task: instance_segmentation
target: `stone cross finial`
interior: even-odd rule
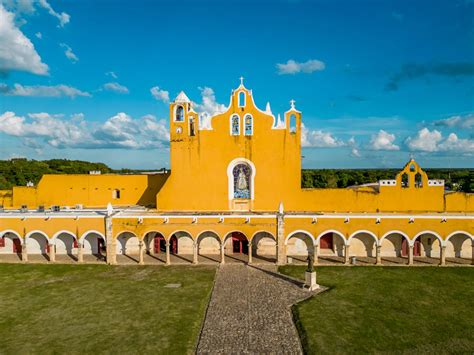
[[[243,85],[244,77],[242,76],[238,79],[240,79],[240,85],[244,86]]]
[[[293,100],[290,100],[291,109],[295,109],[295,100],[291,99]]]

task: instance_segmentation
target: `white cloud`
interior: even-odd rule
[[[49,146],[56,148],[73,148],[90,149],[105,148],[142,149],[160,148],[167,145],[169,140],[169,132],[165,120],[157,120],[153,115],[146,115],[136,120],[124,113],[119,113],[102,123],[96,122],[85,122],[83,114],[71,115],[68,119],[64,119],[62,115],[53,115],[46,113],[33,113],[28,115],[29,119],[22,116],[18,116],[13,112],[6,112],[0,115],[0,132],[9,135],[21,138],[23,144],[31,148],[37,149]]]
[[[41,32],[37,32],[36,34],[35,32],[35,36],[39,39],[42,39],[42,33]]]
[[[105,75],[112,77],[113,79],[117,79],[118,77],[116,73],[112,71],[108,71],[110,72],[106,72]]]
[[[24,71],[40,75],[44,75],[48,74],[48,66],[42,62],[41,58],[36,51],[32,43],[15,24],[13,13],[9,12],[0,4],[0,71],[9,71],[13,70]]]
[[[55,17],[59,20],[59,27],[65,27],[63,26],[70,22],[70,15],[64,12],[59,13],[54,10],[49,3],[45,0],[38,0],[38,2],[41,6],[47,10],[49,14]]]
[[[198,87],[201,93],[202,103],[193,103],[195,110],[199,113],[200,125],[200,129],[211,129],[212,127],[211,123],[212,117],[217,114],[225,112],[226,108],[226,105],[218,103],[216,100],[215,94],[213,89],[209,87]]]
[[[328,148],[332,148],[344,146],[344,142],[343,142],[332,136],[332,134],[327,132],[323,132],[322,130],[315,130],[311,131],[306,128],[302,122],[301,127],[301,143],[303,147]]]
[[[80,60],[72,50],[70,46],[64,43],[60,43],[60,46],[65,49],[64,55],[73,63],[75,63]]]
[[[350,148],[351,146],[351,156],[359,158],[361,155],[357,144],[354,137],[352,137],[348,140],[347,144]]]
[[[311,73],[317,71],[321,71],[325,69],[325,64],[321,61],[313,59],[305,62],[297,62],[291,59],[286,63],[280,64],[281,63],[276,64],[278,74],[283,75],[287,74],[306,73]]]
[[[90,93],[82,91],[76,88],[62,84],[53,86],[45,86],[41,85],[31,86],[24,86],[20,84],[14,84],[13,88],[5,84],[0,84],[0,95],[13,96],[21,96],[28,97],[26,96],[37,97],[62,97],[64,96],[74,98],[78,96],[91,97]]]
[[[129,89],[126,87],[116,82],[110,82],[105,84],[104,83],[103,87],[105,90],[114,92],[122,94],[127,94],[129,93]]]
[[[434,125],[437,126],[441,126],[453,128],[469,129],[473,129],[474,127],[474,114],[471,113],[463,116],[459,115],[452,116],[448,118],[435,121],[434,120]]]
[[[432,152],[447,152],[463,154],[474,154],[474,139],[466,139],[460,138],[454,133],[450,133],[446,139],[443,139],[441,132],[437,130],[430,131],[428,128],[424,128],[419,131],[415,137],[408,137],[405,142],[408,148],[413,151]]]
[[[156,100],[161,101],[165,103],[169,103],[170,101],[169,92],[165,90],[161,89],[157,86],[155,86],[151,88],[150,91],[152,95]]]
[[[376,135],[372,135],[369,145],[370,145],[370,149],[377,150],[384,150],[389,151],[400,150],[399,146],[394,144],[394,142],[396,138],[394,134],[391,134],[383,130],[379,130],[379,131]]]

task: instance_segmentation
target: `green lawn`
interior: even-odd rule
[[[316,269],[319,284],[331,287],[329,291],[324,292],[294,307],[295,317],[301,321],[298,325],[306,351],[311,354],[358,353],[474,353],[474,268],[447,268],[427,267],[423,268],[389,267],[321,267]],[[279,271],[294,277],[303,278],[305,266],[284,266]]]
[[[210,295],[216,268],[212,267],[152,267],[89,265],[40,265],[0,264],[0,353],[16,354],[33,353],[167,353],[184,354],[193,352]],[[173,283],[182,283],[181,288],[168,288],[164,286]]]

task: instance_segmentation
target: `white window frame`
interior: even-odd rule
[[[239,136],[241,133],[241,119],[240,115],[233,113],[230,117],[230,122],[229,120],[230,126],[230,135],[233,136]],[[239,126],[238,124],[239,131],[238,129],[238,134],[234,134],[233,132],[232,121],[233,117],[234,117],[237,116],[238,118]]]
[[[245,107],[246,105],[246,95],[245,91],[241,90],[243,91],[239,91],[237,95],[238,105],[238,107]],[[243,95],[243,102],[241,102],[241,95]]]
[[[254,129],[253,131],[254,125],[253,116],[250,114],[245,114],[243,118],[243,127],[244,135],[247,136],[252,136],[254,131]],[[248,134],[247,135],[246,128],[246,118],[248,115],[251,119],[251,132]]]
[[[250,200],[254,200],[255,186],[255,181],[256,169],[254,164],[249,160],[241,157],[235,159],[230,162],[227,169],[228,181],[228,200],[234,200],[234,182],[233,169],[239,164],[245,164],[249,165],[251,169],[250,184]]]

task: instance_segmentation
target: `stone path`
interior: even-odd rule
[[[297,331],[293,323],[290,309],[291,305],[310,296],[309,292],[276,274],[276,266],[250,266],[234,264],[235,265],[220,265],[197,350],[197,354],[274,354],[278,353],[291,354],[301,354],[302,350]]]

